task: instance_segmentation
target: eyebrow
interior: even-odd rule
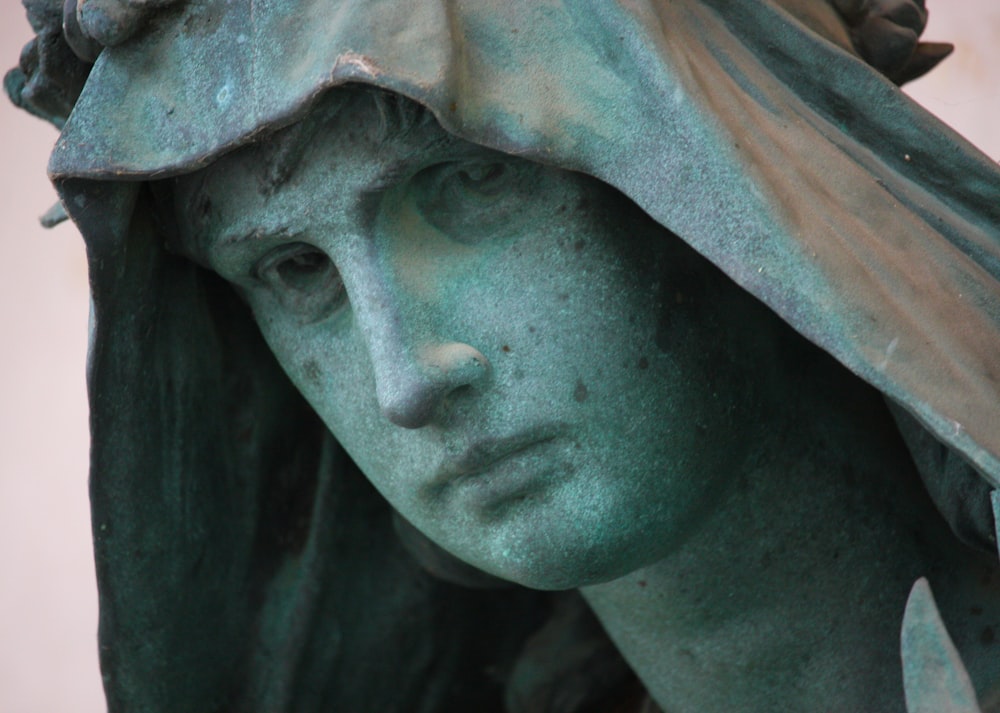
[[[362,225],[368,229],[374,224],[381,199],[385,192],[395,187],[428,165],[432,165],[447,156],[453,156],[455,147],[465,144],[478,150],[483,147],[465,141],[437,126],[437,131],[431,132],[430,136],[416,144],[411,146],[409,151],[394,160],[376,175],[374,179],[359,192],[357,203],[354,209]],[[411,134],[401,134],[389,138],[381,146],[404,143]]]
[[[227,234],[214,241],[207,240],[205,246],[217,249],[224,249],[255,241],[270,241],[285,240],[297,237],[302,232],[293,230],[286,226],[280,226],[272,229],[256,227],[245,233],[235,233]]]
[[[379,173],[371,183],[361,190],[359,194],[363,199],[370,195],[380,195],[394,187],[410,176],[415,166],[420,163],[409,156],[394,162],[388,167]]]
[[[464,144],[480,149],[478,145],[467,142],[435,125],[436,131],[432,131],[428,137],[416,144],[411,146],[409,151],[399,156],[377,175],[372,184],[361,191],[362,194],[385,192],[398,184],[412,173],[415,167],[428,162],[427,156],[439,158],[450,153],[455,147]],[[403,143],[413,134],[405,133],[391,137],[382,143],[379,149],[392,144],[398,145]],[[437,162],[432,158],[430,163]]]

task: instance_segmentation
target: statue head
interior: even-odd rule
[[[430,606],[443,617],[456,595],[428,589],[382,537],[388,510],[350,477],[355,463],[413,526],[466,561],[505,579],[549,590],[608,580],[655,560],[685,540],[765,427],[753,411],[789,387],[782,370],[810,341],[897,405],[924,474],[946,499],[971,479],[1000,483],[1000,439],[991,424],[997,408],[996,320],[995,167],[902,97],[892,85],[929,69],[945,50],[918,43],[923,3],[836,2],[683,0],[667,3],[406,3],[328,5],[313,2],[189,3],[82,1],[59,8],[33,2],[38,17],[58,17],[7,86],[20,104],[66,126],[49,167],[66,207],[88,239],[96,320],[91,361],[95,539],[101,580],[109,691],[162,665],[196,678],[172,709],[208,709],[236,677],[279,683],[244,699],[276,710],[296,707],[261,651],[304,651],[315,682],[327,680],[337,653],[314,642],[351,630],[349,601],[331,567],[348,560],[361,592],[407,577],[422,583],[392,604],[394,616]],[[149,654],[148,633],[163,621],[191,622],[184,658]],[[52,79],[52,47],[96,63],[61,82]],[[970,539],[990,540],[989,518],[977,514]],[[358,553],[355,535],[369,526],[377,545]],[[212,641],[197,638],[207,620],[221,632]],[[323,619],[315,629],[274,624]],[[238,661],[226,652],[241,646],[254,654]],[[955,521],[969,521],[964,493]]]

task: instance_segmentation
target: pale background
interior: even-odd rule
[[[43,232],[36,220],[56,199],[44,175],[45,158],[56,136],[55,130],[0,101],[0,343],[0,713],[96,713],[104,710],[96,652],[96,595],[91,557],[86,485],[87,429],[84,376],[88,306],[83,245],[72,225]],[[924,38],[955,42],[959,47],[956,54],[909,92],[997,160],[1000,153],[1000,0],[930,0],[932,22]],[[0,68],[15,65],[20,48],[32,36],[17,0],[0,0]]]

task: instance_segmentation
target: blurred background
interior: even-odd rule
[[[69,223],[45,232],[37,220],[57,199],[44,174],[47,156],[57,135],[55,129],[11,107],[5,99],[0,102],[0,313],[0,713],[98,713],[104,709],[96,651],[97,600],[91,554],[87,498],[87,414],[84,377],[88,306],[85,261],[82,240]],[[997,0],[930,0],[931,22],[924,39],[954,42],[957,52],[930,75],[910,86],[907,92],[997,160],[1000,154],[1000,4]],[[5,0],[0,8],[0,68],[15,65],[21,48],[32,36],[18,1]]]

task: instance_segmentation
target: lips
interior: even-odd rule
[[[556,438],[559,434],[559,428],[536,428],[509,437],[499,438],[487,438],[476,441],[455,458],[446,460],[439,469],[432,481],[431,486],[436,489],[454,485],[462,481],[476,477],[494,469],[506,460],[538,447]]]

